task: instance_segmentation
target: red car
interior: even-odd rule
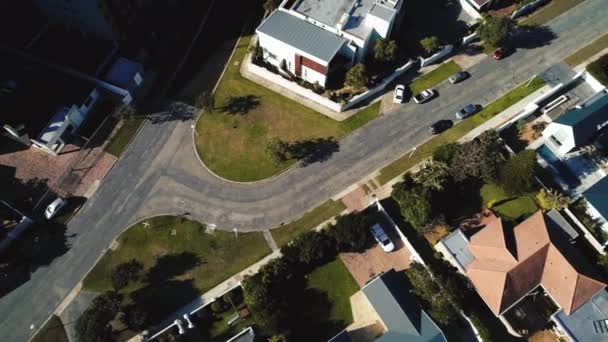
[[[499,60],[503,58],[507,54],[508,50],[507,48],[503,47],[496,49],[492,54],[492,58],[496,60]]]

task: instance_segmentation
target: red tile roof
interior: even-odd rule
[[[511,244],[499,217],[489,217],[486,227],[471,237],[469,248],[476,259],[467,266],[467,273],[478,292],[495,314],[499,315],[540,284],[568,315],[587,301],[596,293],[607,286],[603,283],[591,278],[577,271],[551,241],[543,214],[539,211],[513,229],[513,240]]]

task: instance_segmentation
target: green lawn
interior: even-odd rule
[[[563,61],[570,66],[574,67],[585,61],[599,52],[608,47],[608,34],[605,34],[588,45],[569,56]]]
[[[315,289],[326,294],[331,306],[329,313],[328,320],[337,323],[332,325],[333,327],[342,326],[342,330],[353,321],[352,312],[350,304],[350,297],[360,289],[340,258],[336,259],[312,271],[308,276],[308,289]],[[339,331],[328,331],[326,340]],[[315,309],[306,307],[301,309],[307,311],[311,309],[310,315],[315,313]]]
[[[455,142],[470,131],[531,94],[545,85],[543,79],[536,77],[528,86],[527,82],[520,85],[503,96],[485,107],[477,114],[460,122],[452,128],[417,147],[410,159],[410,153],[406,154],[381,170],[377,180],[383,185],[422,161],[432,156],[433,151],[438,147],[445,144]]]
[[[112,288],[110,277],[113,268],[120,263],[133,259],[140,261],[144,266],[144,272],[154,266],[158,257],[177,255],[181,253],[191,253],[199,258],[200,265],[178,271],[185,267],[188,262],[176,266],[175,270],[167,271],[177,273],[170,279],[177,279],[186,275],[186,279],[193,279],[193,283],[196,289],[202,293],[208,290],[266,256],[271,252],[261,233],[239,233],[238,238],[231,232],[216,231],[212,234],[206,233],[203,226],[195,222],[180,219],[176,217],[166,216],[147,220],[151,225],[147,228],[141,223],[136,224],[119,236],[117,250],[108,250],[83,281],[83,289],[96,292],[103,292]],[[132,292],[146,286],[142,282],[128,286],[125,292]]]
[[[410,84],[410,89],[413,96],[421,92],[422,90],[433,87],[447,79],[453,74],[461,70],[461,69],[454,61],[450,61],[443,64],[434,70],[416,79]]]
[[[118,130],[111,138],[109,143],[105,147],[105,151],[117,157],[119,157],[132,139],[145,119],[143,118],[135,118],[131,119],[127,119],[123,120],[123,124]]]
[[[216,107],[212,113],[205,112],[197,123],[196,130],[198,134],[195,141],[198,152],[207,167],[220,176],[235,181],[254,181],[264,179],[283,171],[296,162],[292,159],[277,166],[266,149],[269,142],[275,138],[290,142],[315,138],[330,137],[339,139],[378,116],[380,105],[379,101],[344,122],[335,121],[281,95],[243,78],[239,72],[240,64],[246,55],[251,36],[244,36],[239,40],[237,48],[215,93]]]
[[[214,314],[216,319],[211,326],[210,332],[210,341],[215,342],[224,342],[231,338],[246,328],[253,325],[255,323],[251,316],[240,320],[236,323],[232,325],[228,325],[228,323],[234,316],[237,312],[231,309],[223,313],[218,314]]]
[[[31,340],[31,342],[68,342],[69,340],[66,333],[62,322],[60,318],[53,314],[47,322],[41,329]]]
[[[503,188],[496,184],[490,183],[483,186],[480,191],[484,207],[486,207],[490,201],[494,201],[495,205],[491,208],[494,212],[504,219],[510,221],[520,220],[529,216],[538,210],[536,203],[532,195],[510,196],[505,192]]]
[[[548,4],[532,14],[531,16],[520,22],[520,24],[527,25],[541,25],[545,24],[553,19],[558,16],[564,13],[577,5],[583,2],[585,0],[553,0]]]
[[[279,227],[272,230],[271,233],[278,246],[281,247],[293,240],[297,236],[316,227],[327,220],[339,214],[346,209],[345,205],[340,201],[328,200],[318,207],[306,213],[300,218],[288,224]]]

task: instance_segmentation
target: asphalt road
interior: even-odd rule
[[[32,335],[31,324],[38,328],[93,265],[117,234],[130,224],[142,218],[162,214],[188,214],[201,222],[214,224],[221,229],[260,230],[288,222],[403,154],[428,137],[426,126],[439,119],[452,118],[456,110],[468,103],[487,104],[521,83],[608,31],[608,5],[605,0],[588,0],[549,24],[556,36],[551,42],[535,42],[542,47],[521,49],[501,62],[487,59],[470,69],[472,78],[456,86],[440,85],[438,98],[425,105],[405,104],[397,107],[340,142],[340,150],[327,161],[293,169],[273,179],[252,184],[238,184],[219,179],[201,167],[193,148],[191,127],[194,114],[187,108],[177,108],[170,114],[159,115],[145,125],[129,149],[108,176],[100,188],[68,225],[71,249],[47,267],[38,269],[27,283],[0,299],[0,335],[3,341],[24,341]]]

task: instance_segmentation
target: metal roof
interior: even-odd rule
[[[608,318],[608,293],[604,290],[599,292],[592,298],[568,316],[562,309],[552,317],[575,341],[585,342],[590,341],[604,341],[608,340],[608,327],[605,322]]]
[[[552,231],[558,232],[562,238],[564,238],[569,241],[575,240],[579,235],[577,231],[572,227],[556,209],[553,209],[546,213],[546,218],[547,226],[554,229]]]
[[[464,268],[474,260],[473,256],[468,248],[469,242],[464,235],[460,229],[457,229],[444,238],[442,241],[448,250]]]
[[[422,309],[409,293],[410,289],[409,284],[403,279],[404,275],[391,270],[377,278],[364,287],[362,290],[387,329],[386,333],[376,340],[378,342],[400,342],[407,341],[409,342],[446,341],[445,337],[440,329]]]
[[[347,40],[341,37],[286,12],[277,10],[271,15],[258,27],[257,32],[265,34],[315,57],[329,64],[329,63],[338,51]]]
[[[375,16],[388,22],[390,22],[396,14],[396,13],[395,9],[389,8],[380,4],[376,3],[371,7],[371,8],[369,13]]]
[[[608,221],[608,176],[603,178],[588,189],[582,194],[588,202]]]
[[[608,122],[608,95],[604,95],[580,108],[576,108],[569,111],[558,117],[554,122],[560,124],[572,127],[576,146],[580,146],[584,144],[600,129],[599,126]]]

